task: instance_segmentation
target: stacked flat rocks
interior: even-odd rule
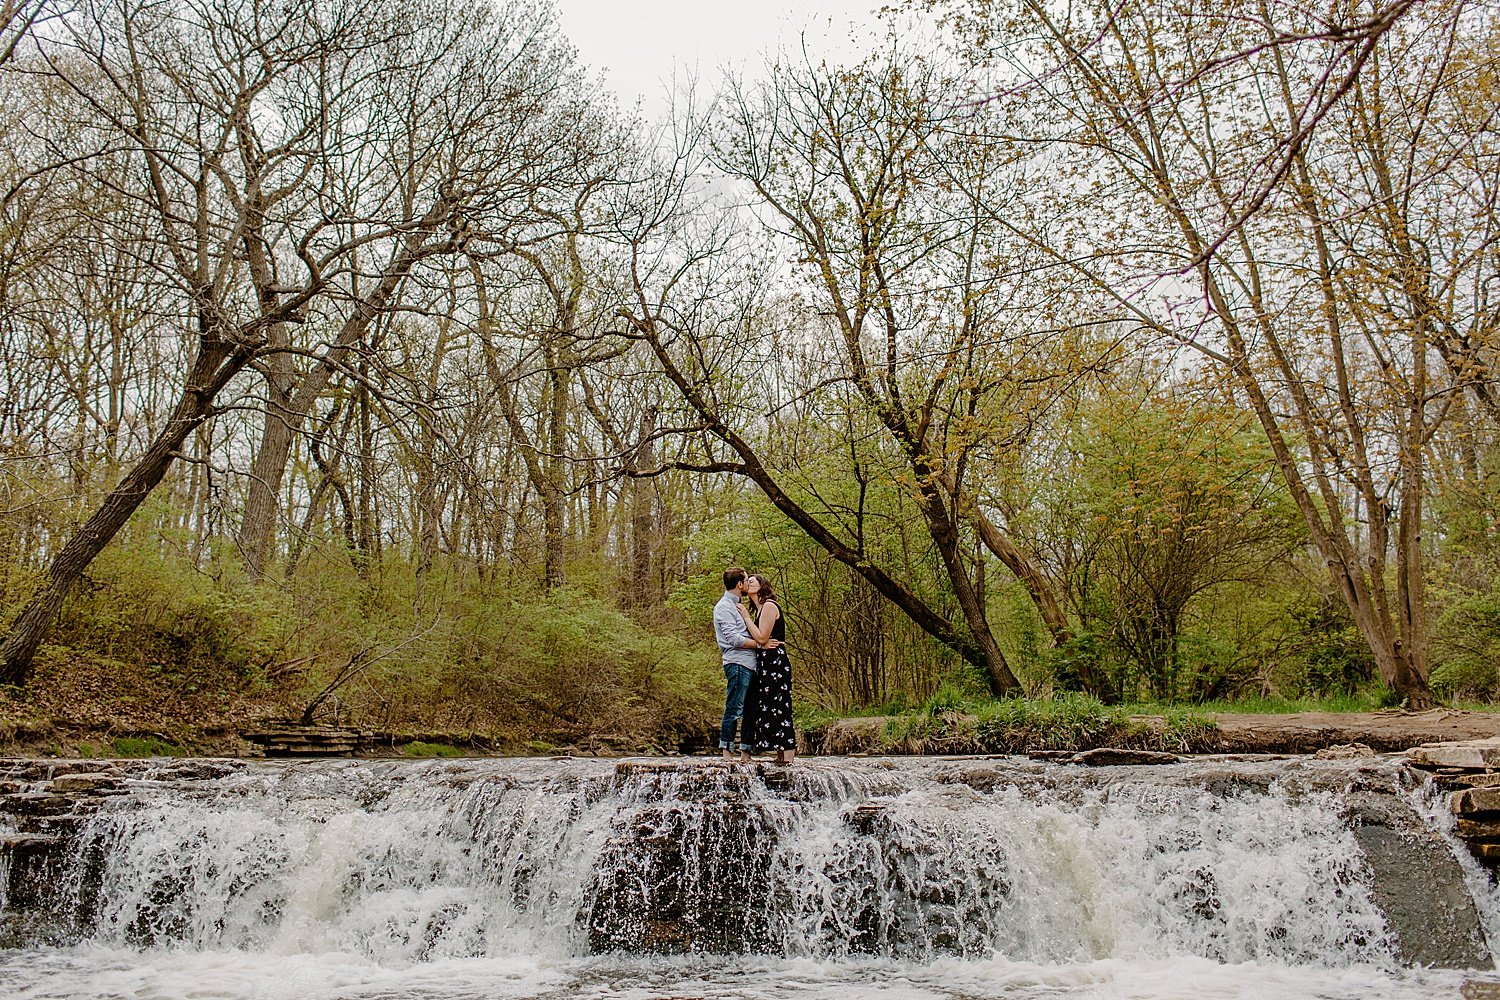
[[[331,726],[306,725],[297,723],[269,724],[264,728],[242,734],[246,740],[259,746],[266,757],[329,756],[349,756],[371,748],[376,735],[368,730]]]
[[[1432,773],[1434,781],[1449,794],[1450,807],[1456,818],[1455,833],[1466,842],[1472,854],[1494,872],[1500,872],[1500,739],[1431,744],[1411,749],[1407,755],[1412,764]]]

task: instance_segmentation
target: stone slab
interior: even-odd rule
[[[56,792],[90,792],[100,789],[113,788],[119,785],[121,780],[117,775],[101,773],[74,773],[59,776],[52,780],[52,790]]]
[[[1452,788],[1481,788],[1500,787],[1500,773],[1461,772],[1457,775],[1450,777],[1439,782],[1442,786]]]
[[[1074,755],[1069,762],[1090,766],[1136,765],[1153,765],[1172,764],[1180,762],[1181,758],[1174,754],[1156,751],[1110,748],[1105,747],[1089,750]]]
[[[0,810],[22,816],[39,816],[52,815],[70,809],[74,802],[68,796],[39,791],[13,794],[0,798]]]
[[[1384,825],[1360,823],[1354,826],[1354,835],[1371,866],[1373,894],[1394,935],[1402,959],[1410,964],[1455,969],[1490,969],[1495,966],[1462,871],[1444,839],[1424,830],[1400,831]]]
[[[1500,813],[1500,787],[1476,787],[1452,793],[1450,797],[1450,808],[1455,815],[1469,815],[1492,812]]]
[[[1460,817],[1456,822],[1454,831],[1457,836],[1471,843],[1478,840],[1500,842],[1500,817],[1477,820]]]
[[[1487,770],[1500,768],[1500,738],[1470,741],[1428,744],[1410,749],[1406,752],[1409,760],[1419,766],[1431,768],[1457,768],[1477,770]]]

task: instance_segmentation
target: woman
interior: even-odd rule
[[[764,575],[752,574],[745,579],[745,591],[758,611],[753,618],[742,604],[740,610],[755,641],[763,646],[773,639],[776,645],[757,651],[757,668],[744,709],[742,741],[757,749],[775,751],[775,763],[789,765],[795,758],[795,732],[792,714],[790,663],[784,643],[785,622],[770,581]],[[749,750],[742,750],[741,760],[747,762],[751,759]]]

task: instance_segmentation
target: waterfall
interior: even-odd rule
[[[725,766],[716,761],[481,760],[421,762],[327,761],[226,766],[207,778],[182,778],[165,765],[135,771],[120,794],[79,824],[29,896],[50,937],[14,954],[141,956],[239,955],[242,961],[333,954],[386,972],[523,960],[535,968],[683,968],[693,960],[895,969],[974,968],[999,961],[1008,969],[1170,968],[1343,971],[1411,985],[1429,974],[1408,971],[1380,869],[1359,833],[1359,799],[1375,794],[1414,831],[1452,852],[1437,815],[1397,762],[1207,761],[1157,768],[1084,768],[1022,761],[869,760],[804,761],[791,768]],[[1493,893],[1478,891],[1472,904],[1495,927]],[[0,920],[19,919],[8,897],[0,897]]]

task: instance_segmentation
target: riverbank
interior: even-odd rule
[[[294,723],[306,701],[276,686],[249,683],[229,672],[195,672],[192,677],[94,658],[48,654],[28,690],[0,689],[0,756],[42,758],[122,758],[160,756],[555,756],[691,755],[713,751],[717,736],[717,695],[667,713],[590,714],[565,725],[520,711],[463,718],[436,711],[416,693],[390,698],[381,713],[342,703],[319,715],[320,726],[302,727]],[[1500,712],[1442,709],[1417,713],[1396,710],[1334,711],[1371,705],[1333,703],[1288,706],[1318,710],[1275,714],[1265,701],[1248,703],[1249,712],[1109,706],[1081,695],[1060,695],[1052,699],[930,699],[924,707],[896,715],[864,717],[799,716],[804,752],[827,755],[868,754],[912,755],[1073,753],[1104,747],[1186,754],[1233,753],[1312,753],[1333,746],[1359,743],[1378,751],[1398,751],[1425,743],[1500,737]]]
[[[1232,713],[1157,715],[1065,714],[1038,703],[997,720],[956,712],[832,719],[807,725],[802,731],[803,752],[818,755],[885,755],[908,756],[1076,753],[1105,747],[1193,755],[1231,753],[1308,754],[1359,743],[1377,752],[1396,752],[1429,743],[1500,738],[1500,713],[1451,709],[1411,712],[1395,709],[1368,712]],[[310,726],[244,720],[236,724],[162,726],[144,730],[48,724],[31,727],[12,724],[0,732],[0,755],[32,758],[186,756],[256,757],[263,756],[599,756],[645,755],[680,756],[714,752],[707,731],[673,743],[656,745],[605,733],[560,746],[505,742],[479,733],[379,731],[354,727]]]
[[[994,720],[957,712],[916,715],[835,719],[807,729],[807,751],[820,754],[977,754],[1082,751],[1106,746],[1187,754],[1244,753],[1313,753],[1340,745],[1362,744],[1378,752],[1400,751],[1427,743],[1500,737],[1500,713],[1445,709],[1416,712],[1390,709],[1368,712],[1311,712],[1280,714],[1245,714],[1231,713],[1073,717],[1062,721],[1045,716]]]

